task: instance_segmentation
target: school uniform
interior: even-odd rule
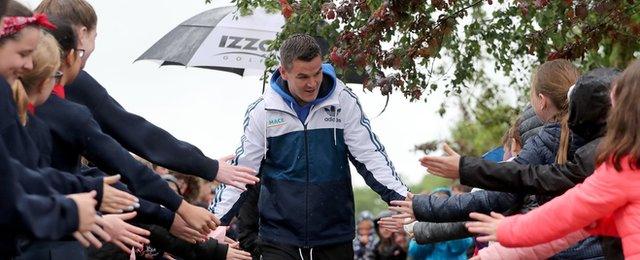
[[[131,221],[133,222],[157,225],[169,230],[173,224],[175,213],[172,211],[156,203],[151,202],[143,198],[139,198],[139,202],[140,206],[135,210],[137,212],[136,217]],[[108,175],[95,167],[82,166],[81,171],[83,176],[102,177]],[[126,185],[121,182],[117,182],[113,187],[132,194]]]
[[[0,234],[0,257],[11,257],[19,253],[17,240],[21,238],[42,239],[58,239],[78,229],[78,210],[76,205],[72,200],[57,192],[42,178],[41,173],[31,170],[21,162],[32,163],[36,161],[30,156],[33,151],[28,148],[29,139],[19,123],[10,87],[6,81],[0,78],[0,185],[4,185],[0,189],[0,227],[4,230]],[[44,174],[53,178],[53,174]]]
[[[80,155],[85,157],[107,174],[121,174],[123,181],[134,194],[153,202],[160,204],[175,212],[183,201],[161,178],[150,169],[136,160],[115,140],[101,131],[100,127],[86,107],[61,98],[65,96],[59,86],[52,96],[43,104],[36,108],[36,115],[45,122],[51,131],[52,143],[51,166],[58,169],[80,174]]]
[[[74,82],[65,86],[66,99],[87,107],[99,125],[106,134],[112,137],[126,149],[151,162],[182,173],[200,177],[209,181],[214,181],[218,170],[218,161],[205,156],[200,149],[186,142],[179,140],[166,131],[149,122],[140,116],[130,113],[123,108],[115,99],[110,96],[104,87],[85,71],[81,71]]]
[[[29,136],[30,136],[34,143],[37,149],[39,154],[37,163],[38,167],[49,167],[51,163],[51,159],[52,143],[49,129],[45,123],[40,119],[33,114],[34,112],[28,113],[28,118],[25,127]]]

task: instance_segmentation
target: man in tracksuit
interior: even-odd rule
[[[337,79],[333,67],[322,63],[320,49],[313,37],[306,35],[294,35],[284,42],[280,50],[281,66],[270,79],[271,86],[262,97],[249,106],[244,123],[244,133],[233,163],[252,168],[260,172],[262,181],[258,205],[260,218],[259,234],[263,259],[353,259],[352,242],[355,232],[353,193],[348,159],[352,161],[369,186],[387,202],[397,199],[404,200],[409,191],[398,176],[383,146],[373,132],[356,96]],[[220,184],[211,209],[226,224],[237,212],[243,200],[240,189]]]

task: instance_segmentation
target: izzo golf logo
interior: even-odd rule
[[[231,36],[223,35],[219,43],[219,47],[223,48],[242,49],[240,50],[257,51],[266,52],[269,44],[272,40],[266,39],[252,38],[248,38],[235,36]]]
[[[332,106],[324,108],[325,113],[330,117],[324,117],[324,121],[329,122],[336,122],[340,123],[341,121],[342,120],[337,118],[339,115],[341,111],[341,109],[334,106]]]

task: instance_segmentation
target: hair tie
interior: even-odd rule
[[[5,17],[2,26],[0,30],[0,38],[4,38],[12,35],[17,33],[24,28],[30,25],[36,25],[48,29],[54,29],[57,27],[50,22],[46,15],[41,13],[37,13],[30,17],[24,16],[11,16]]]

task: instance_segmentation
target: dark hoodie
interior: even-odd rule
[[[524,192],[533,194],[557,196],[579,183],[592,174],[595,169],[595,158],[598,145],[606,130],[606,118],[611,105],[609,97],[610,86],[619,71],[614,69],[596,69],[584,75],[580,78],[570,93],[569,108],[569,126],[573,133],[589,142],[577,150],[572,160],[563,165],[555,164],[530,166],[509,162],[499,164],[483,160],[479,158],[463,156],[460,162],[460,179],[462,184],[492,190],[511,192]],[[623,259],[620,239],[605,238],[602,243],[606,259]]]

